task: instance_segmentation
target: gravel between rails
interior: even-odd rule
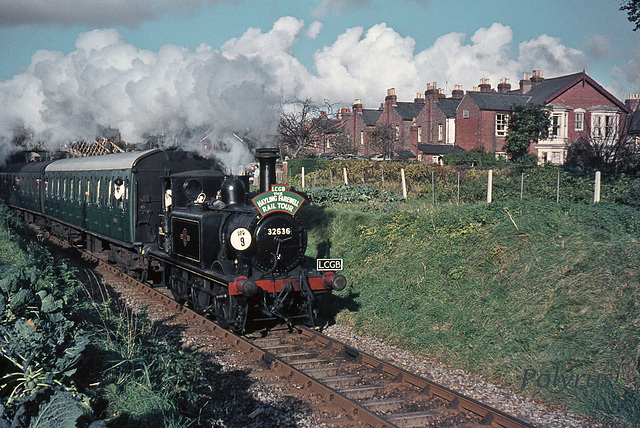
[[[375,338],[360,335],[348,326],[337,324],[324,328],[323,333],[353,347],[375,356],[455,391],[482,402],[504,412],[530,422],[536,426],[545,427],[571,428],[576,427],[600,427],[604,426],[571,414],[561,409],[551,408],[537,402],[531,398],[516,394],[508,389],[485,380],[481,377],[462,370],[450,368],[441,363],[434,360],[399,348],[385,343]]]

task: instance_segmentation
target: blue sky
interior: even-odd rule
[[[389,87],[395,87],[399,100],[411,100],[432,81],[450,94],[454,84],[470,90],[486,77],[494,87],[506,76],[515,88],[523,73],[539,68],[547,78],[584,70],[622,101],[629,93],[640,92],[640,32],[635,32],[617,0],[543,0],[533,1],[431,0],[259,0],[23,0],[0,0],[0,99],[5,101],[0,109],[0,138],[7,138],[12,127],[22,126],[50,139],[69,140],[76,133],[92,133],[97,126],[117,126],[133,139],[160,127],[174,133],[181,127],[211,127],[204,115],[233,123],[236,118],[223,116],[222,108],[253,109],[257,121],[273,122],[273,117],[263,112],[262,107],[300,97],[349,106],[357,97],[368,107],[377,107]],[[241,98],[252,98],[253,107],[240,103]]]

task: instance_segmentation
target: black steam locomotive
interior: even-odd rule
[[[282,319],[291,322],[301,321],[313,323],[316,317],[318,298],[332,290],[343,290],[347,281],[334,270],[318,271],[315,259],[306,256],[307,232],[295,215],[304,201],[302,197],[275,183],[277,151],[273,149],[258,149],[256,156],[260,162],[260,194],[248,201],[248,176],[226,175],[219,164],[184,151],[152,149],[144,151],[51,161],[7,165],[0,170],[0,191],[10,206],[20,211],[24,218],[69,241],[84,245],[91,251],[104,253],[109,260],[144,280],[153,280],[169,288],[176,299],[193,307],[196,311],[213,315],[220,324],[242,332],[248,320]]]

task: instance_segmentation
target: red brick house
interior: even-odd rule
[[[382,113],[382,109],[364,109],[360,99],[355,99],[353,106],[352,111],[343,128],[353,143],[354,147],[357,148],[357,153],[367,156],[375,154],[369,144],[369,138],[368,131],[374,128],[379,118]]]
[[[609,139],[613,140],[624,125],[630,112],[629,108],[583,72],[544,80],[539,70],[534,70],[532,77],[526,72],[521,80],[519,90],[511,91],[507,82],[502,81],[498,91],[492,90],[487,81],[483,79],[478,91],[467,92],[456,110],[456,143],[466,150],[479,149],[499,153],[505,153],[502,149],[506,136],[508,121],[513,106],[526,104],[543,105],[549,108],[552,122],[549,138],[531,145],[529,152],[537,154],[540,162],[565,163],[568,146],[581,137],[587,137],[592,141]]]
[[[396,155],[413,158],[418,157],[418,144],[421,139],[428,112],[425,108],[425,100],[422,94],[418,94],[413,102],[398,102],[394,87],[387,91],[380,116],[375,125],[389,125],[393,127],[396,142],[395,147]]]

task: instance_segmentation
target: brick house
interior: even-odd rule
[[[534,70],[532,74],[524,73],[518,89],[512,90],[508,79],[502,79],[494,90],[487,79],[481,79],[479,86],[465,93],[458,84],[448,99],[435,82],[428,85],[424,95],[419,92],[413,102],[398,102],[394,88],[388,90],[384,101],[378,109],[365,109],[359,99],[355,100],[352,109],[341,109],[340,123],[333,128],[345,131],[360,155],[370,156],[376,154],[369,141],[369,131],[379,125],[391,125],[395,131],[396,153],[428,162],[439,161],[443,155],[453,151],[481,149],[485,151],[506,155],[502,148],[506,140],[509,118],[515,106],[527,104],[544,105],[550,110],[551,125],[549,138],[531,145],[528,151],[537,155],[540,162],[564,163],[569,145],[581,138],[587,138],[591,141],[602,141],[608,138],[613,140],[625,126],[629,126],[629,133],[635,132],[636,141],[640,141],[640,117],[630,115],[639,109],[640,95],[626,104],[618,100],[584,72],[547,79],[543,78],[541,70]]]
[[[456,85],[451,98],[446,98],[442,90],[437,88],[437,84],[435,81],[432,85],[428,85],[425,94],[426,122],[425,127],[427,131],[422,133],[422,137],[418,141],[419,144],[428,144],[439,145],[444,144],[451,145],[455,145],[455,118],[456,110],[462,99],[464,94],[460,86]]]
[[[628,118],[627,132],[627,136],[632,143],[632,146],[636,153],[640,152],[640,94],[636,93],[637,94],[630,94],[625,101],[625,105],[627,106],[631,113]]]
[[[373,151],[369,144],[369,138],[368,131],[374,129],[379,118],[382,113],[382,109],[364,109],[360,99],[356,99],[353,104],[352,111],[343,128],[353,143],[355,149],[357,147],[357,153],[367,156],[374,155]]]
[[[535,69],[532,75],[524,73],[519,90],[511,91],[509,83],[503,80],[495,92],[484,78],[477,91],[467,92],[456,110],[456,143],[466,150],[479,149],[499,153],[505,153],[502,149],[506,137],[508,121],[514,105],[532,104],[546,106],[550,111],[551,127],[548,139],[539,141],[529,147],[529,152],[536,154],[541,162],[564,163],[568,147],[579,138],[588,138],[592,141],[603,141],[610,138],[612,142],[626,122],[630,109],[583,72],[547,79],[543,79],[541,71]]]
[[[381,107],[382,111],[375,125],[390,125],[394,129],[395,143],[395,150],[396,154],[414,158],[418,157],[418,143],[421,138],[427,116],[427,109],[425,109],[425,100],[419,92],[413,102],[398,102],[394,87],[387,90],[387,95],[384,102]]]

